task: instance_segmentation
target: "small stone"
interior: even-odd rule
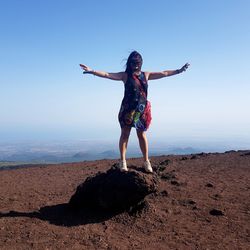
[[[170,173],[164,173],[161,175],[161,179],[167,180],[171,180],[176,178],[176,176],[174,174]]]
[[[181,160],[188,160],[188,157],[182,157]]]
[[[167,165],[171,162],[169,161],[171,160],[167,159],[159,163],[159,165]]]
[[[210,209],[210,213],[209,211],[210,215],[217,216],[222,216],[225,214],[220,210],[216,209],[212,209],[211,211]]]
[[[157,171],[162,172],[166,169],[166,166],[160,165],[157,169]]]
[[[215,194],[212,198],[216,200],[222,199],[222,196],[219,194]]]
[[[207,182],[206,187],[214,187],[213,184],[209,183],[208,184]]]
[[[168,192],[165,190],[164,190],[160,192],[161,196],[165,196],[164,197],[168,196]]]
[[[171,184],[176,186],[180,186],[180,183],[174,180],[173,181],[172,179]]]
[[[199,158],[195,155],[194,155],[189,159],[196,159]]]

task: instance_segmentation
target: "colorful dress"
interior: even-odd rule
[[[129,75],[125,84],[125,91],[118,117],[121,128],[125,126],[134,127],[139,130],[146,131],[149,127],[151,120],[151,103],[147,100],[147,96],[148,84],[144,72],[142,72],[138,75],[135,74]]]

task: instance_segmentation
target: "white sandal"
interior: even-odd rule
[[[128,171],[126,160],[120,160],[119,165],[119,169],[122,171]]]
[[[149,160],[148,160],[146,161],[145,161],[143,165],[144,165],[144,167],[145,171],[149,173],[153,173],[153,170],[151,164]]]

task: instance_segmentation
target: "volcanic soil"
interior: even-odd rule
[[[158,181],[158,191],[146,196],[144,205],[134,211],[126,211],[116,214],[108,214],[104,211],[97,213],[72,212],[67,209],[67,204],[79,185],[88,177],[106,171],[115,164],[118,160],[103,160],[64,164],[32,166],[1,170],[0,175],[0,249],[250,249],[250,151],[231,151],[223,153],[204,153],[192,155],[171,155],[151,157],[154,173]],[[132,158],[127,160],[131,172],[134,168],[141,172],[142,158]]]

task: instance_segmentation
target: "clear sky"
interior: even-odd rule
[[[203,0],[176,1],[160,0],[151,1],[143,0],[109,0],[105,1],[63,0],[0,0],[0,141],[18,139],[118,139],[120,131],[117,115],[123,95],[123,83],[83,74],[78,63],[85,64],[96,70],[112,72],[122,71],[127,57],[132,50],[138,50],[144,58],[143,71],[156,71],[179,68],[188,61],[192,66],[185,73],[156,81],[149,81],[149,98],[151,102],[153,119],[148,134],[150,138],[180,138],[205,140],[209,139],[235,141],[236,147],[239,140],[246,145],[250,145],[250,78],[249,74],[250,64],[250,0]]]

